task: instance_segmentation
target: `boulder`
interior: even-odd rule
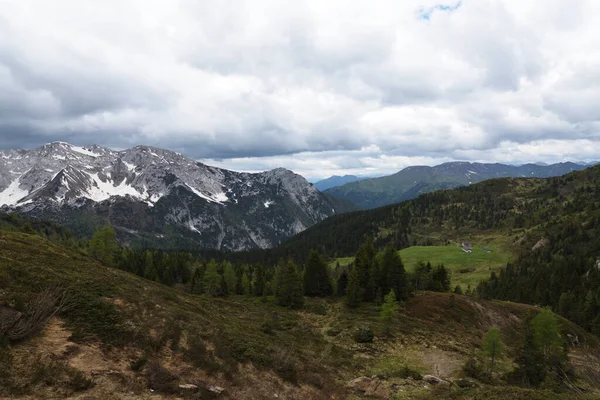
[[[218,395],[225,391],[225,388],[220,387],[215,385],[209,384],[208,384],[206,388],[209,391]]]
[[[446,381],[438,377],[431,375],[423,375],[423,380],[432,385],[447,386],[449,386],[449,382]]]
[[[200,388],[196,385],[192,384],[180,384],[179,387],[179,389],[185,391],[194,392],[198,390]]]

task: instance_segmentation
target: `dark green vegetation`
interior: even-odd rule
[[[452,287],[460,286],[462,291],[470,287],[474,289],[480,281],[488,279],[492,271],[499,273],[511,259],[512,255],[502,247],[493,246],[489,244],[485,246],[474,244],[471,253],[465,253],[458,244],[450,243],[449,245],[439,246],[413,246],[400,250],[399,254],[407,271],[413,273],[421,262],[429,262],[433,265],[443,265],[450,270]],[[333,260],[329,264],[330,268],[335,268],[337,264],[345,267],[354,261],[354,257],[341,257]],[[482,247],[493,248],[490,252],[485,251]]]
[[[502,177],[534,177],[543,178],[562,175],[586,168],[586,166],[568,162],[550,165],[543,165],[527,164],[520,166],[516,166],[500,164],[486,164],[462,162],[450,162],[433,167],[423,166],[414,166],[406,168],[393,175],[347,183],[340,186],[330,188],[326,192],[339,198],[349,200],[363,209],[371,209],[412,199],[422,194],[444,189],[449,189],[468,185],[490,179]]]
[[[161,393],[188,396],[177,385],[191,382],[207,388],[210,381],[227,388],[223,398],[264,398],[267,394],[286,393],[288,398],[342,398],[363,392],[341,384],[357,377],[378,374],[381,387],[388,394],[430,397],[436,389],[416,383],[425,373],[434,373],[441,366],[448,371],[442,374],[446,380],[461,372],[455,368],[466,362],[490,325],[499,322],[510,355],[501,362],[519,357],[521,338],[539,310],[516,304],[474,301],[468,297],[445,294],[422,294],[411,298],[399,309],[392,289],[381,309],[371,302],[350,310],[336,299],[306,298],[301,312],[277,305],[277,298],[230,295],[226,298],[193,295],[102,265],[83,254],[32,234],[0,231],[0,274],[2,285],[0,303],[22,311],[47,287],[62,287],[68,296],[67,305],[40,335],[16,342],[4,343],[0,352],[2,395],[26,395],[49,398],[73,396],[82,391],[99,398],[119,391],[140,399],[151,389]],[[579,337],[582,346],[596,349],[596,340],[568,321],[560,320],[560,330]],[[483,392],[480,382],[475,389],[452,387],[452,396]],[[358,331],[363,334],[365,344],[356,344]],[[408,385],[402,393],[392,384],[403,383]],[[565,348],[574,354],[584,347],[570,346]],[[394,251],[388,251],[389,262],[397,262]],[[296,290],[301,289],[301,280],[296,276]],[[582,380],[583,384],[591,378],[580,372]],[[290,262],[282,268],[296,270]],[[448,331],[459,332],[449,340]],[[566,390],[563,385],[553,390]]]
[[[491,242],[498,251],[514,253],[514,259],[502,273],[494,272],[490,281],[477,288],[480,296],[548,306],[590,330],[597,331],[600,320],[600,269],[597,261],[600,254],[600,167],[596,166],[561,177],[545,179],[497,179],[462,188],[426,194],[407,202],[374,210],[336,216],[302,233],[284,245],[283,249],[300,251],[309,248],[318,248],[330,256],[348,256],[353,253],[351,249],[367,237],[373,236],[375,248],[380,249],[389,242],[399,246],[458,243],[466,240],[481,244]]]

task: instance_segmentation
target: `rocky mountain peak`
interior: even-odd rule
[[[172,151],[149,146],[139,146],[129,149],[117,151],[97,146],[76,146],[63,142],[53,142],[33,150],[7,150],[0,152],[0,207],[62,222],[78,224],[77,218],[89,218],[111,224],[125,232],[137,232],[149,241],[166,236],[163,231],[174,232],[185,240],[192,240],[209,247],[239,249],[271,246],[319,221],[347,208],[320,193],[301,176],[281,167],[258,174],[239,173],[208,166]]]

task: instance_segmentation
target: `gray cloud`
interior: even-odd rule
[[[122,148],[142,144],[165,147],[230,168],[253,170],[284,165],[312,177],[335,173],[374,174],[393,171],[412,163],[434,163],[455,159],[486,161],[558,161],[572,156],[587,160],[599,158],[591,149],[599,148],[600,103],[600,29],[595,22],[600,16],[600,6],[593,0],[548,0],[543,7],[518,0],[445,2],[421,0],[369,2],[365,0],[279,2],[270,0],[235,1],[227,7],[204,1],[110,1],[83,4],[74,0],[59,0],[50,4],[30,0],[5,3],[0,10],[0,148],[33,147],[55,140]]]

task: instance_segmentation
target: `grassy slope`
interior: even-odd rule
[[[42,335],[0,350],[0,383],[8,371],[13,380],[0,386],[0,395],[28,395],[37,398],[78,397],[76,390],[83,390],[88,398],[152,398],[147,378],[150,362],[155,359],[177,376],[177,383],[217,384],[226,388],[223,398],[263,399],[277,394],[281,398],[345,398],[355,395],[345,387],[345,382],[360,376],[380,375],[385,378],[382,384],[389,392],[393,383],[404,385],[397,398],[430,398],[433,388],[397,376],[404,366],[425,373],[434,373],[448,379],[460,376],[460,367],[478,346],[485,331],[492,324],[499,325],[512,353],[522,338],[523,323],[536,309],[530,306],[496,302],[476,302],[469,297],[427,292],[409,300],[392,329],[393,338],[384,337],[375,305],[366,305],[350,311],[337,299],[308,299],[304,310],[295,311],[277,307],[272,300],[235,296],[224,299],[213,299],[186,294],[101,265],[87,257],[32,235],[0,231],[0,303],[16,307],[27,303],[45,286],[58,284],[69,290],[69,308],[49,323]],[[353,331],[362,326],[370,326],[377,335],[373,345],[358,345],[352,340]],[[262,324],[267,314],[273,315],[277,326],[270,335],[262,331]],[[468,396],[472,393],[491,393],[500,389],[484,388],[466,391],[454,389],[453,396]],[[145,353],[150,361],[135,372],[128,367]],[[583,339],[587,335],[565,320],[565,328]],[[96,382],[92,388],[82,387],[80,373]],[[528,398],[547,398],[540,395],[529,391]],[[204,346],[193,346],[199,340]]]
[[[480,280],[488,279],[491,271],[498,271],[503,268],[510,259],[510,255],[497,248],[493,248],[491,253],[486,253],[481,246],[474,246],[470,254],[463,252],[461,248],[454,245],[448,246],[416,246],[401,250],[400,255],[408,270],[412,270],[418,261],[430,262],[433,265],[443,264],[452,271],[451,281],[453,286],[457,285],[461,285],[464,291],[469,284],[473,289]]]
[[[493,251],[491,253],[487,253],[483,250],[483,246],[477,243],[473,243],[472,253],[468,254],[462,251],[460,247],[453,244],[445,246],[414,246],[398,251],[401,257],[407,271],[413,271],[417,263],[421,261],[426,262],[430,261],[433,266],[443,264],[452,271],[451,282],[452,286],[461,285],[464,291],[469,284],[473,289],[482,280],[487,279],[492,271],[500,271],[512,257],[510,253],[506,252],[501,246],[495,247],[489,244],[486,245]],[[353,262],[354,257],[344,257],[335,259],[329,263],[331,268],[335,267],[337,262],[343,267]]]

